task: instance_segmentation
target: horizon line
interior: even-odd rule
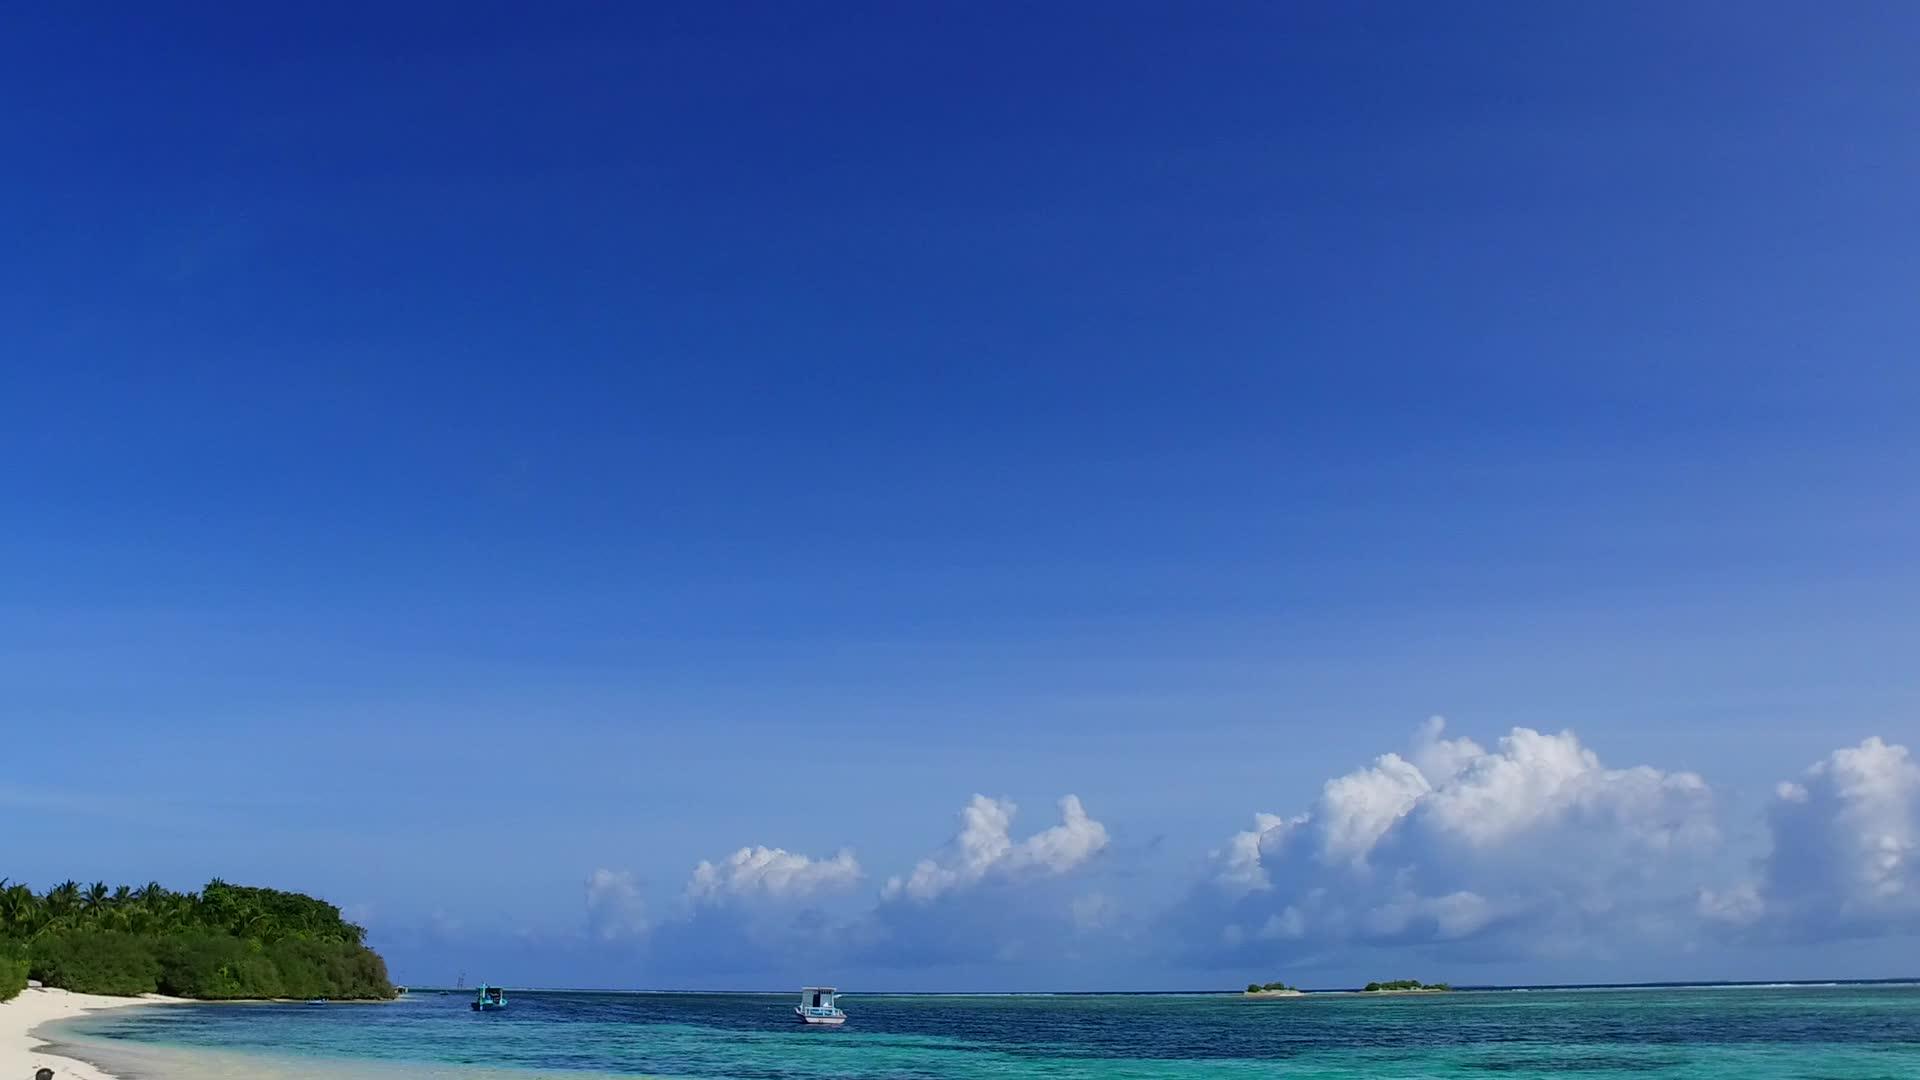
[[[1468,984],[1451,985],[1451,992],[1569,991],[1592,990],[1755,988],[1805,988],[1920,985],[1920,975],[1875,978],[1751,980],[1693,980],[1599,983]],[[962,991],[896,990],[840,991],[848,996],[903,997],[1143,996],[1239,996],[1245,990],[1211,987],[1202,989],[1115,990]],[[655,995],[791,996],[795,989],[667,989],[528,986],[488,983],[518,993]],[[464,987],[406,983],[401,985],[411,992],[465,992],[477,990],[479,984]],[[1300,988],[1303,994],[1364,994],[1362,986]],[[1384,998],[1409,995],[1381,994]]]

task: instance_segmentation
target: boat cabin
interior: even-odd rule
[[[846,1014],[837,1007],[837,991],[834,987],[803,987],[799,1004],[794,1010],[797,1020],[810,1025],[839,1026],[846,1022]]]

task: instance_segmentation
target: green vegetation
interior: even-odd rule
[[[4,1002],[18,995],[26,986],[28,978],[28,960],[24,944],[0,938],[0,1002]]]
[[[84,888],[71,880],[37,895],[25,885],[0,882],[0,1001],[17,994],[28,977],[71,991],[126,996],[154,992],[204,999],[272,998],[382,999],[395,996],[382,959],[364,944],[365,930],[343,919],[338,907],[301,894],[232,885],[216,879],[198,893],[174,893],[156,884],[111,890],[102,882]]]
[[[1264,984],[1249,983],[1246,990],[1247,993],[1274,992],[1299,992],[1297,988],[1282,982],[1272,982]]]
[[[1444,983],[1425,984],[1417,980],[1396,980],[1387,982],[1371,982],[1362,988],[1362,992],[1397,992],[1420,991],[1450,991],[1451,987]]]

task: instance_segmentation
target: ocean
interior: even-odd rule
[[[66,1052],[130,1077],[237,1078],[637,1077],[726,1078],[733,1080],[967,1080],[1017,1077],[1176,1080],[1199,1077],[1417,1078],[1635,1077],[1863,1080],[1920,1078],[1920,985],[1880,985],[1477,991],[1402,997],[1334,995],[1250,1001],[1235,995],[843,996],[851,1022],[842,1029],[807,1028],[792,1022],[793,995],[515,992],[505,1013],[472,1013],[465,994],[418,994],[388,1005],[185,1005],[117,1010],[66,1022],[49,1031]]]

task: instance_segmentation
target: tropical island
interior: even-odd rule
[[[1249,983],[1243,993],[1248,997],[1293,997],[1306,996],[1310,993],[1318,995],[1363,993],[1368,994],[1409,994],[1450,992],[1453,988],[1447,983],[1425,983],[1418,980],[1407,979],[1381,982],[1370,982],[1358,991],[1324,991],[1308,992],[1283,982]]]
[[[198,892],[176,893],[157,884],[110,889],[103,881],[84,887],[71,880],[37,894],[28,886],[0,881],[0,1002],[15,997],[31,981],[77,993],[124,996],[154,993],[206,1000],[276,999],[384,1000],[396,996],[382,958],[365,944],[365,929],[344,919],[335,905],[298,893],[234,885],[215,879]]]
[[[1451,986],[1445,983],[1426,984],[1416,980],[1397,980],[1385,982],[1370,982],[1362,988],[1361,993],[1430,993],[1451,991]]]

